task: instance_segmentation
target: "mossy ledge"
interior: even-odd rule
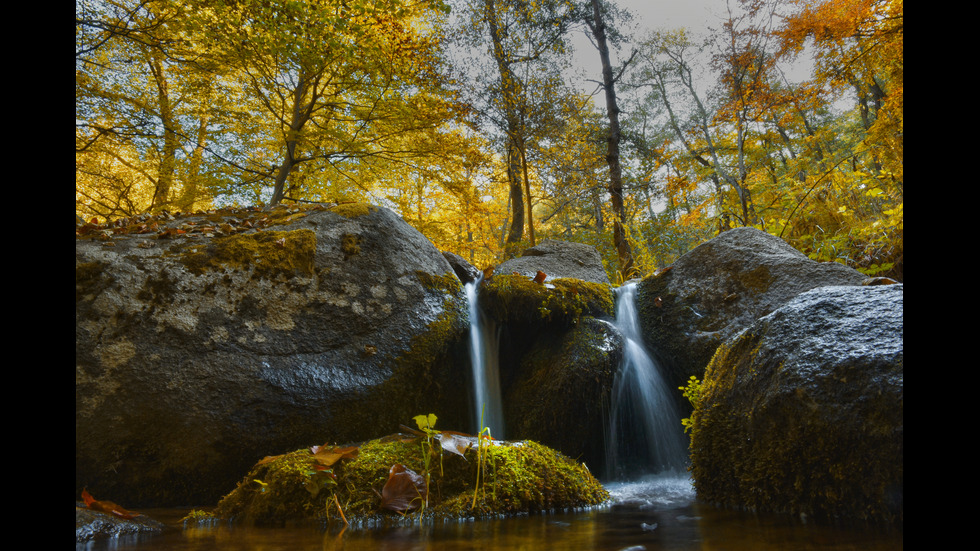
[[[532,441],[484,443],[481,463],[475,437],[453,436],[454,441],[467,449],[461,452],[446,451],[437,440],[418,435],[396,434],[357,445],[355,451],[326,469],[309,448],[263,459],[256,464],[232,492],[225,496],[211,512],[193,511],[184,523],[210,523],[221,521],[270,526],[310,522],[359,526],[370,526],[491,517],[565,510],[598,506],[609,500],[609,494],[584,466],[552,449]],[[382,507],[382,493],[394,464],[403,465],[424,477],[428,466],[428,504],[418,499],[412,510],[399,513]],[[478,467],[482,464],[484,469],[475,500]]]
[[[280,275],[291,276],[295,275],[310,276],[314,270],[314,258],[316,250],[316,234],[308,229],[287,231],[262,231],[216,238],[205,244],[193,242],[182,243],[172,246],[168,254],[178,255],[182,264],[192,273],[199,274],[209,270],[232,269],[254,269],[255,276],[272,278]]]
[[[481,283],[480,300],[487,312],[499,322],[510,323],[534,323],[544,321],[570,324],[577,322],[584,314],[596,317],[611,317],[614,313],[614,302],[612,289],[609,285],[568,278],[549,279],[545,284],[537,283],[525,276],[517,274],[499,274]]]

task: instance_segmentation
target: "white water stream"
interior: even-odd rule
[[[485,426],[490,429],[491,437],[501,440],[504,436],[504,425],[498,364],[499,336],[495,323],[482,312],[477,300],[479,280],[465,284],[470,324],[470,354],[473,374],[474,406],[473,417],[474,433],[481,432]]]
[[[612,394],[609,429],[606,444],[606,476],[612,480],[623,480],[656,473],[684,473],[688,457],[686,444],[678,412],[659,366],[644,346],[635,303],[636,283],[625,284],[617,290],[615,326],[624,338],[623,364],[615,379]]]

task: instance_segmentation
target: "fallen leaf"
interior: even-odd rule
[[[359,448],[355,446],[341,448],[335,447],[329,447],[325,446],[314,446],[310,448],[317,463],[325,467],[330,467],[337,462],[343,459],[351,459],[356,458],[359,452]]]
[[[282,456],[280,455],[276,455],[274,456],[266,456],[262,459],[257,462],[255,466],[260,466],[271,462],[275,460],[280,457]]]
[[[382,508],[394,511],[399,513],[417,508],[425,501],[427,494],[427,488],[423,477],[401,464],[394,464],[389,471],[389,477],[382,491]]]
[[[465,458],[465,451],[472,447],[475,441],[475,437],[450,431],[442,431],[436,437],[439,441],[442,449]]]
[[[547,276],[545,272],[539,270],[533,280],[535,283],[542,284],[545,280]]]
[[[89,509],[113,515],[120,518],[127,519],[131,519],[141,515],[141,513],[133,512],[129,511],[113,502],[96,500],[92,495],[88,493],[86,489],[83,489],[81,496],[86,505]]]

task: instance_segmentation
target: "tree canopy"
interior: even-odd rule
[[[678,29],[632,34],[613,0],[93,0],[76,0],[76,219],[105,221],[144,214],[285,203],[367,201],[394,209],[442,249],[458,253],[482,269],[545,237],[586,242],[600,250],[612,280],[652,273],[702,241],[734,226],[754,226],[783,238],[816,260],[841,262],[870,274],[903,278],[903,0],[718,0],[728,14],[710,34]],[[590,38],[595,49],[573,56],[573,37]],[[573,59],[590,59],[583,75],[572,72]]]

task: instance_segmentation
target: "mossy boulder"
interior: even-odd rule
[[[527,276],[516,274],[498,274],[480,283],[479,300],[481,308],[498,323],[512,326],[541,327],[552,325],[566,327],[572,325],[584,316],[600,317],[613,315],[614,305],[612,290],[609,285],[569,278],[556,278],[540,284]]]
[[[860,285],[867,278],[857,271],[838,263],[813,261],[781,239],[754,228],[737,228],[725,232],[683,255],[671,266],[642,280],[638,286],[637,305],[645,341],[666,370],[671,387],[682,385],[693,375],[700,378],[719,345],[765,315],[770,313],[801,293],[814,288],[831,285]]]
[[[389,210],[363,203],[227,210],[189,215],[160,215],[76,227],[76,486],[136,507],[163,506],[214,501],[262,456],[317,440],[349,441],[379,436],[420,410],[434,411],[447,421],[462,424],[455,412],[467,412],[466,395],[446,382],[465,378],[466,307],[462,285],[443,255],[422,235]]]
[[[422,435],[396,434],[342,449],[346,455],[328,467],[314,454],[314,449],[304,449],[261,460],[211,512],[194,514],[193,519],[221,519],[252,524],[269,525],[309,521],[361,525],[416,523],[423,519],[459,519],[567,509],[599,505],[609,498],[608,493],[584,466],[553,450],[532,441],[510,442],[485,440],[480,454],[476,438],[447,432],[444,446],[441,432],[429,437]],[[428,480],[426,484],[403,488],[405,500],[392,500],[386,486],[396,465],[396,474],[412,473],[416,482]],[[482,468],[478,482],[477,471]]]
[[[694,411],[691,444],[692,473],[699,499],[729,507],[881,522],[903,522],[904,389],[903,384],[903,284],[878,287],[825,287],[803,293],[722,345],[710,363],[701,390],[701,398]]]

